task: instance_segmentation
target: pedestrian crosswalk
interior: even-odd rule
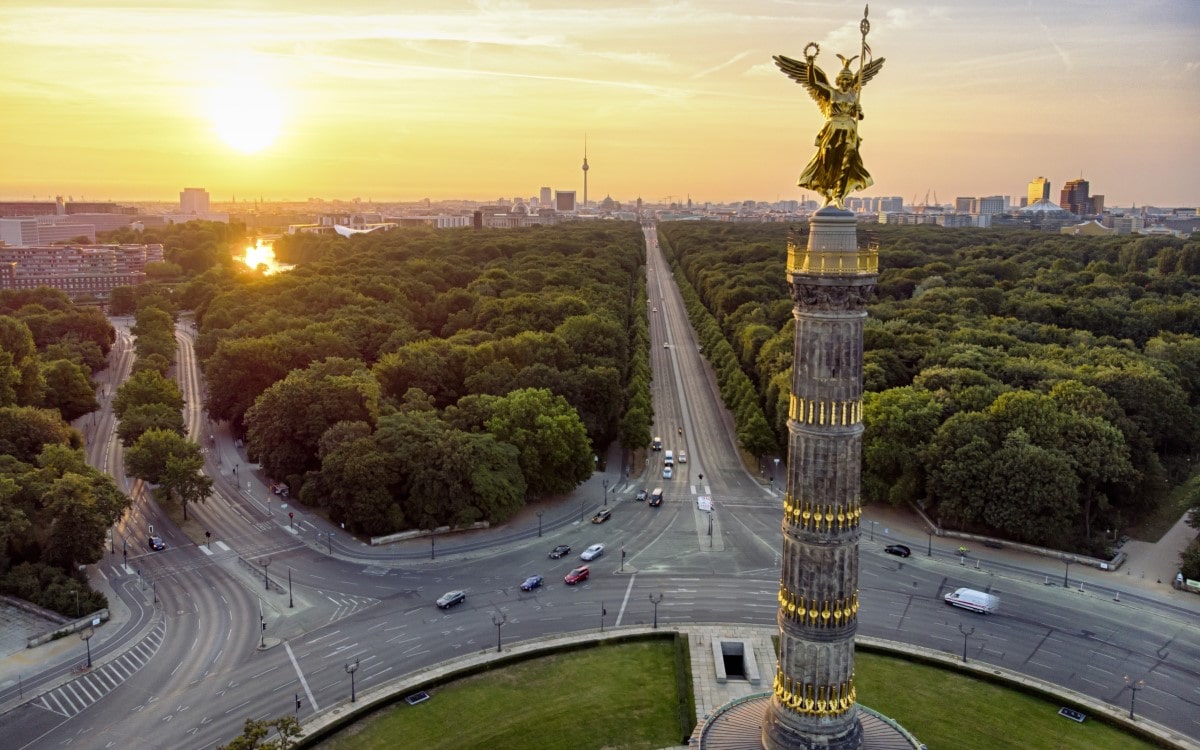
[[[157,651],[162,642],[165,630],[165,621],[160,621],[150,633],[138,643],[120,656],[47,693],[32,701],[31,705],[68,718],[73,717],[108,694],[142,668]]]

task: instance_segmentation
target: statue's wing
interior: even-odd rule
[[[860,86],[864,86],[880,71],[886,58],[880,58],[864,65],[861,71],[861,81]]]
[[[818,105],[823,115],[829,118],[831,106],[830,88],[827,77],[817,65],[776,54],[773,59],[781,71],[785,73],[788,77],[804,86],[812,98]]]

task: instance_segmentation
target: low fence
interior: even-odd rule
[[[481,530],[490,528],[490,523],[485,521],[458,527],[444,526],[431,530],[413,530],[377,537],[370,537],[370,544],[374,546],[412,539],[461,531]]]
[[[109,611],[106,607],[77,620],[69,622],[53,630],[38,636],[34,636],[27,639],[27,648],[33,648],[93,626],[109,619]]]
[[[939,537],[975,542],[991,548],[1009,548],[1061,561],[1068,558],[1072,564],[1079,564],[1105,571],[1116,571],[1128,558],[1125,552],[1119,551],[1111,560],[1107,560],[1012,541],[996,539],[982,535],[956,531],[947,531],[934,523],[920,508],[913,505],[913,509],[927,527],[927,532]]]

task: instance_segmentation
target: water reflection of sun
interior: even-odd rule
[[[243,255],[240,259],[243,264],[252,269],[257,269],[261,266],[264,267],[264,273],[271,274],[290,269],[292,266],[276,263],[272,240],[258,239],[255,245],[244,249]]]

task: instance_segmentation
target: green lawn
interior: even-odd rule
[[[403,703],[369,716],[319,746],[336,750],[419,748],[423,750],[460,750],[466,748],[510,750],[653,749],[677,744],[680,740],[672,641],[664,640],[602,646],[533,660],[465,679],[430,691],[433,699],[413,707]]]
[[[667,747],[680,742],[672,642],[658,641],[603,646],[527,661],[429,690],[434,698],[414,707],[401,703],[373,714],[319,745],[328,750],[364,750],[402,747],[429,750],[484,748],[491,750],[606,750]],[[856,655],[858,696],[863,704],[898,721],[932,750],[1149,750],[1156,747],[1091,718],[1082,725],[1057,715],[1059,705],[955,672],[860,650]]]
[[[1147,750],[1155,746],[1090,718],[1081,724],[1057,715],[1059,705],[959,673],[859,650],[856,654],[856,683],[859,700],[865,705],[898,721],[932,750],[944,748],[994,750],[1016,749],[1057,750]]]

